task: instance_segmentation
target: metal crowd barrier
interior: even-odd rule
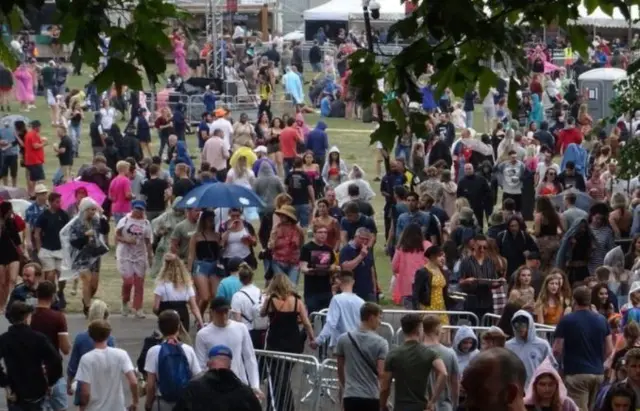
[[[400,321],[403,316],[409,314],[430,315],[445,315],[449,317],[449,324],[458,325],[481,326],[480,321],[477,315],[471,312],[465,311],[433,311],[391,310],[384,309],[383,312],[383,317],[386,323],[390,323],[394,329],[400,328]]]
[[[303,410],[313,411],[317,410],[321,392],[320,386],[321,365],[317,359],[310,355],[294,354],[261,350],[255,350],[259,366],[259,374],[261,382],[261,389],[266,397],[261,401],[263,409],[276,411],[287,410]]]

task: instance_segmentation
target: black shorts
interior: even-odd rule
[[[343,399],[343,403],[344,411],[374,411],[380,409],[380,403],[379,399],[373,399],[361,398],[349,397]]]
[[[18,155],[4,155],[3,158],[2,166],[0,169],[0,178],[8,177],[9,173],[11,177],[15,179],[17,177],[18,163]]]
[[[200,60],[188,60],[188,66],[192,69],[194,70],[197,69],[200,64]]]
[[[29,173],[29,181],[34,182],[43,181],[46,179],[43,165],[41,163],[40,165],[36,165],[26,166],[27,169]]]

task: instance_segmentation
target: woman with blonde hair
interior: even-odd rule
[[[153,311],[156,315],[165,310],[173,310],[178,313],[183,327],[188,332],[190,323],[189,308],[195,318],[199,328],[203,326],[204,323],[195,298],[195,291],[193,286],[192,279],[181,260],[177,258],[174,254],[168,253],[164,257],[164,263],[157,278],[156,287],[154,291],[154,300]]]
[[[313,329],[309,320],[306,308],[302,300],[295,291],[293,284],[285,274],[276,274],[271,281],[266,293],[267,300],[262,309],[260,315],[269,317],[269,326],[266,339],[266,350],[300,354],[303,352],[305,339],[298,325],[301,321],[310,344],[314,346],[315,342]],[[291,374],[293,367],[293,363],[275,359],[267,366],[271,374],[273,389],[268,391],[270,397],[272,392],[276,393],[276,398],[267,398],[269,405],[273,401],[276,405],[274,409],[279,410],[293,410],[293,397],[291,389]]]
[[[571,303],[564,296],[562,288],[564,282],[562,278],[559,274],[550,273],[544,280],[534,310],[537,323],[548,325],[557,325],[565,313],[569,310],[568,305]]]
[[[576,121],[583,135],[586,136],[590,133],[592,129],[593,121],[592,117],[588,114],[588,105],[584,103],[580,105]]]
[[[80,360],[83,355],[95,348],[95,342],[92,340],[87,331],[83,331],[76,335],[72,347],[67,368],[67,392],[73,391],[72,385],[77,372]],[[87,325],[96,320],[108,320],[109,312],[107,304],[103,301],[99,299],[94,299],[88,310],[87,321]],[[78,387],[75,388],[74,405],[80,405],[80,386],[81,382],[77,382]],[[109,347],[115,347],[115,339],[111,334],[106,342]]]
[[[468,200],[464,197],[458,197],[455,202],[455,213],[451,216],[449,228],[449,232],[451,233],[455,232],[456,229],[460,223],[460,213],[463,208],[471,208]],[[473,220],[474,226],[478,226],[477,218],[473,214]]]
[[[249,166],[247,156],[239,156],[237,160],[230,170],[227,172],[226,183],[230,183],[242,186],[250,190],[253,190],[253,185],[256,179],[255,175]],[[246,221],[251,221],[259,219],[256,207],[248,207],[244,209],[244,216]]]

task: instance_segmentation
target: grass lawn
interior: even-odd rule
[[[343,158],[349,166],[356,164],[364,169],[370,182],[375,177],[375,151],[369,144],[369,131],[373,129],[373,125],[355,121],[340,119],[326,119],[330,144],[339,146]],[[96,297],[102,299],[108,303],[112,311],[120,309],[121,279],[116,269],[114,251],[103,258],[100,285]],[[375,219],[380,231],[375,249],[376,263],[380,283],[386,296],[390,296],[388,288],[391,276],[390,261],[383,251],[384,244],[382,211],[384,202],[379,192],[379,183],[371,183],[377,194],[373,201],[373,206],[376,211]],[[50,125],[48,108],[44,97],[37,97],[36,108],[25,114],[30,120],[39,119],[43,125],[41,135],[49,138],[50,145],[57,141],[55,131]],[[82,164],[91,162],[92,154],[88,134],[88,127],[94,115],[88,112],[83,123],[81,137],[80,156],[74,165],[74,173]],[[59,164],[52,147],[47,146],[45,168],[47,180],[47,186],[51,188],[51,180]],[[80,312],[82,307],[80,296],[71,296],[67,287],[68,312]],[[153,298],[153,281],[150,277],[146,279],[145,306],[146,312],[149,313]],[[69,89],[82,88],[88,80],[86,76],[69,76],[67,83]],[[197,147],[195,135],[187,135],[188,147]],[[314,125],[319,117],[315,115],[307,115],[306,120],[310,126]],[[19,171],[18,186],[26,186],[24,171]],[[256,278],[262,283],[262,269],[260,264]],[[476,126],[481,129],[481,116],[476,114]],[[13,114],[17,114],[18,103],[12,102]],[[158,144],[157,135],[153,132],[152,145]],[[236,118],[240,113],[234,113],[232,117]],[[384,304],[390,304],[390,300],[385,300]]]

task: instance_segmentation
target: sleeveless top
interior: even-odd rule
[[[203,261],[215,261],[219,260],[220,256],[220,244],[216,241],[207,239],[207,237],[203,234],[201,234],[203,238],[202,240],[196,242],[195,249],[195,259]]]
[[[294,311],[279,311],[273,303],[274,296],[271,296],[267,303],[267,310],[271,309],[268,314],[269,318],[269,326],[266,339],[266,349],[269,350],[293,353],[301,353],[304,343],[301,337],[300,329],[298,325],[298,318],[299,314],[297,310],[298,296],[295,296]]]

